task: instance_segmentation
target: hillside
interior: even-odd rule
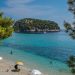
[[[15,22],[14,27],[15,32],[28,33],[28,32],[30,33],[33,32],[31,33],[38,32],[45,32],[58,31],[60,30],[60,28],[56,22],[47,20],[34,19],[28,18],[24,18],[26,19],[22,19]]]

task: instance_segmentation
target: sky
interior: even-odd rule
[[[64,20],[70,22],[70,24],[73,20],[73,14],[72,16],[71,12],[68,11],[68,7],[67,0],[0,0],[0,11],[3,11],[5,15],[6,16],[10,16],[12,18],[16,20],[18,19],[27,18],[33,18],[42,19],[54,21],[58,23],[61,28],[63,28],[63,24]]]

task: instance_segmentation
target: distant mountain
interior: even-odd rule
[[[16,21],[15,25],[14,23],[14,28],[15,32],[28,33],[34,33],[47,32],[51,32],[52,30],[52,32],[56,31],[54,32],[60,31],[60,28],[56,22],[47,20],[34,19],[30,18],[26,18],[24,19],[23,19]]]

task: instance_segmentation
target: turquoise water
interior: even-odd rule
[[[66,66],[65,62],[70,55],[75,55],[75,40],[71,39],[71,37],[69,37],[67,33],[63,32],[52,32],[54,33],[40,34],[28,34],[12,33],[14,34],[10,37],[2,41],[3,42],[0,46],[0,55],[4,57],[5,58],[12,60],[15,62],[17,61],[21,61],[25,62],[25,66],[26,66],[32,69],[36,68],[37,69],[41,70],[43,72],[50,74],[50,70],[53,69],[58,70],[62,70],[66,72],[68,72],[69,71],[67,65]],[[13,55],[10,54],[11,49],[13,51]]]

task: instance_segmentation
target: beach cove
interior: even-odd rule
[[[14,34],[10,37],[2,41],[2,44],[0,46],[0,56],[1,56],[5,59],[13,62],[14,64],[16,61],[20,61],[24,62],[26,68],[31,69],[37,69],[41,71],[43,73],[49,75],[71,75],[70,71],[69,70],[69,69],[65,63],[68,57],[68,56],[73,55],[75,54],[74,50],[75,44],[74,46],[75,41],[70,38],[72,37],[67,36],[69,35],[64,32],[52,32],[54,33],[42,34],[28,34],[12,33]],[[13,51],[13,55],[10,54],[11,49]]]

